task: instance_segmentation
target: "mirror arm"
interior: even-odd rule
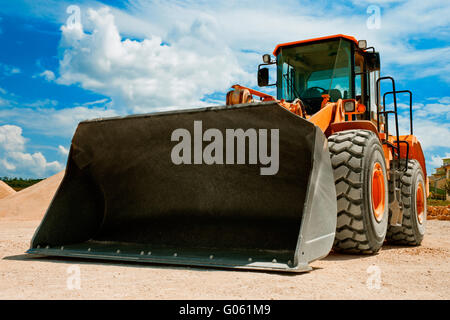
[[[277,63],[275,60],[274,62],[268,63],[263,63],[258,65],[258,70],[259,70],[261,66],[265,66],[272,65]]]

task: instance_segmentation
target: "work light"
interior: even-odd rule
[[[263,62],[267,64],[271,63],[271,58],[269,54],[264,54],[263,57]]]
[[[350,101],[346,101],[344,104],[344,110],[347,112],[354,112],[355,110],[355,102],[351,100]]]
[[[367,41],[365,40],[359,40],[358,43],[358,47],[361,49],[366,49],[367,47]]]

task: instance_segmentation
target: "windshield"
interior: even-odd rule
[[[330,41],[288,48],[282,48],[278,57],[277,66],[278,99],[284,99],[288,101],[292,101],[299,97],[306,105],[309,113],[317,111],[322,101],[322,94],[330,94],[330,101],[335,102],[339,99],[345,99],[353,97],[351,81],[351,43],[345,40],[339,39]]]

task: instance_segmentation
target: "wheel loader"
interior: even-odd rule
[[[373,47],[346,34],[278,44],[272,55],[266,54],[258,68],[258,86],[272,87],[273,95],[237,85],[226,95],[226,105],[202,108],[84,121],[79,124],[72,141],[65,175],[32,241],[28,254],[187,265],[299,272],[311,270],[310,262],[327,256],[331,250],[352,254],[375,254],[385,242],[404,245],[420,245],[425,232],[428,187],[424,155],[420,143],[413,134],[412,93],[407,90],[397,90],[393,77],[380,77],[380,57]],[[398,99],[409,95],[410,134],[399,136]],[[380,92],[387,85],[388,91]]]

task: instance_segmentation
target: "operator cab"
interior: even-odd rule
[[[375,111],[375,84],[380,71],[379,54],[372,48],[366,48],[365,40],[358,42],[355,38],[343,35],[332,36],[288,43],[278,45],[272,54],[276,57],[276,62],[270,61],[270,57],[264,56],[265,63],[260,65],[258,72],[258,85],[263,86],[269,86],[268,81],[264,81],[264,77],[269,74],[267,68],[260,68],[263,65],[277,64],[277,79],[276,83],[277,91],[277,99],[283,99],[290,103],[299,98],[305,107],[307,114],[311,115],[319,111],[325,95],[329,95],[329,101],[336,102],[340,99],[356,99],[358,103],[364,104],[367,108],[367,113],[361,117],[369,120],[370,108],[371,104]]]

